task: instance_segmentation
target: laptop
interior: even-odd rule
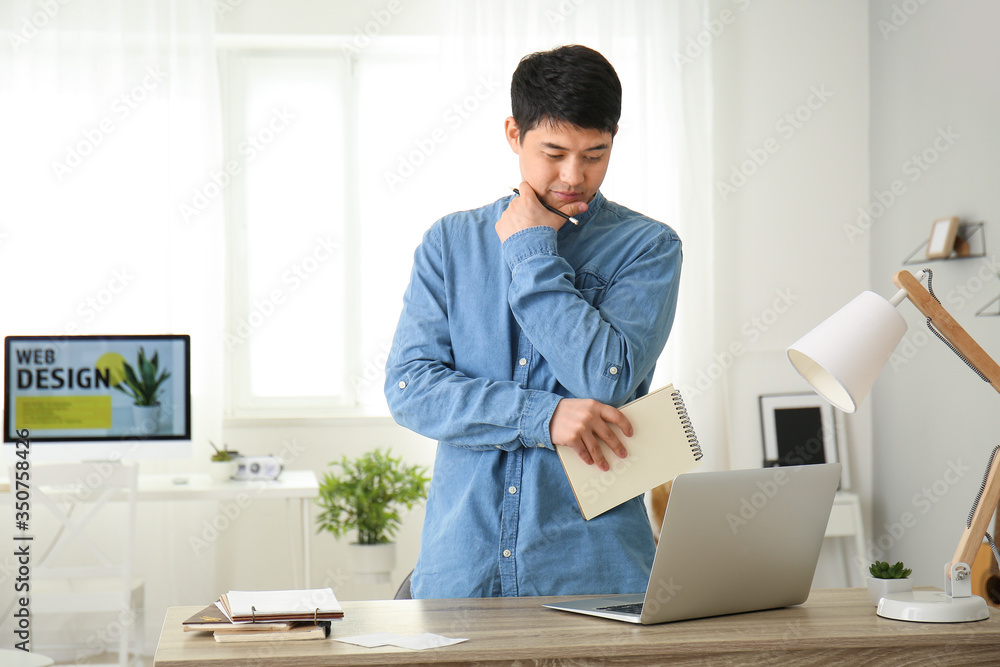
[[[841,475],[841,463],[831,463],[744,470],[680,474],[674,478],[649,579],[645,594],[604,596],[544,604],[550,608],[640,624],[652,624],[777,608],[803,603],[807,599]]]

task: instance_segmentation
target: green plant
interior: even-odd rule
[[[211,457],[211,461],[216,462],[226,462],[232,460],[238,456],[238,452],[234,450],[228,450],[228,446],[224,444],[222,451],[216,447],[210,440],[209,443],[212,447],[214,451]]]
[[[136,406],[154,406],[158,404],[162,385],[170,376],[169,372],[165,370],[157,377],[158,367],[158,352],[156,352],[150,360],[146,357],[143,348],[139,347],[137,364],[138,368],[138,374],[127,361],[123,363],[124,379],[113,387],[132,398]]]
[[[894,565],[890,565],[888,562],[876,561],[869,567],[869,572],[873,577],[881,579],[900,579],[907,578],[912,572],[910,568],[905,568],[903,562],[898,562]]]
[[[326,473],[320,485],[317,503],[324,510],[317,516],[318,532],[329,531],[339,538],[352,529],[357,529],[359,544],[375,544],[389,542],[401,524],[403,508],[410,509],[416,503],[425,498],[429,481],[425,467],[405,465],[400,458],[391,457],[388,450],[375,449],[353,460],[344,455],[341,460],[330,464],[340,467],[339,475],[332,471]]]

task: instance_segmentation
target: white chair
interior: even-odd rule
[[[31,543],[31,612],[33,630],[49,614],[84,614],[104,624],[84,642],[42,646],[52,656],[53,650],[77,647],[77,656],[118,652],[118,666],[127,667],[131,658],[136,662],[141,660],[143,633],[143,581],[133,577],[133,562],[138,466],[106,462],[32,465],[29,470],[30,500],[30,523],[26,535],[51,536],[50,544],[39,543],[37,539]],[[17,468],[10,466],[11,494],[17,493]]]

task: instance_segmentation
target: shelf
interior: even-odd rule
[[[930,239],[925,240],[910,253],[903,261],[905,266],[960,259],[980,258],[986,256],[984,222],[968,223],[962,222],[959,226],[956,236],[956,249],[948,258],[928,259],[922,256]]]

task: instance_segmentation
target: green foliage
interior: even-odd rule
[[[910,568],[905,568],[902,562],[898,562],[894,565],[890,565],[888,562],[876,561],[870,566],[869,571],[873,577],[881,579],[898,579],[907,578],[912,572]]]
[[[429,480],[425,467],[404,465],[401,459],[389,456],[389,450],[375,449],[353,460],[343,456],[340,462],[330,462],[340,468],[340,474],[326,473],[320,485],[317,503],[324,511],[317,517],[318,532],[329,531],[339,538],[354,528],[358,533],[358,542],[364,544],[389,543],[401,524],[403,508],[410,509],[419,501],[426,497]]]
[[[113,387],[132,398],[136,406],[154,406],[158,404],[162,384],[170,377],[170,373],[165,370],[157,377],[158,367],[158,352],[153,355],[152,360],[146,357],[143,348],[139,347],[137,364],[139,373],[126,361],[123,366],[125,377],[123,381]]]
[[[214,451],[211,457],[211,461],[216,462],[226,462],[232,460],[238,456],[238,452],[234,450],[228,450],[228,446],[224,444],[223,450],[218,449],[210,440],[209,443],[212,447]]]

